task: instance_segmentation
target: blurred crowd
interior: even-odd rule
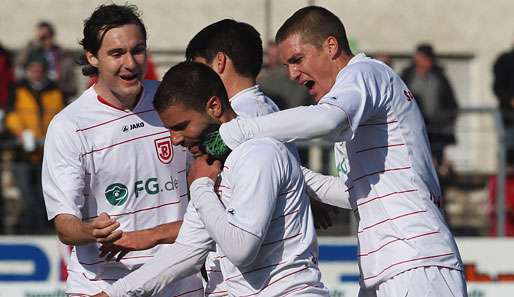
[[[36,25],[33,39],[22,49],[12,53],[0,45],[0,210],[2,214],[0,222],[0,232],[14,234],[36,234],[52,232],[46,217],[40,182],[41,174],[42,149],[47,127],[52,117],[69,104],[82,89],[95,83],[95,77],[90,78],[85,86],[79,86],[78,67],[72,52],[63,49],[55,41],[56,30],[50,22],[42,21]],[[432,149],[433,161],[438,172],[443,192],[454,184],[456,175],[452,162],[445,153],[448,146],[457,144],[455,129],[459,106],[451,81],[438,59],[432,44],[424,43],[416,47],[411,57],[410,64],[404,69],[397,69],[412,93],[408,95],[417,102],[424,116]],[[282,109],[314,103],[306,88],[289,79],[287,71],[280,61],[277,46],[270,41],[266,47],[264,67],[258,78],[261,88]],[[512,136],[514,129],[514,49],[500,55],[493,66],[494,76],[494,90],[507,134]],[[514,173],[507,178],[507,234],[514,236]],[[495,178],[491,176],[490,191],[491,221],[494,221]],[[386,53],[376,53],[375,58],[394,68],[394,58]],[[149,58],[146,79],[159,79],[155,67]],[[507,147],[507,158],[510,169],[514,164],[514,147]],[[309,149],[301,150],[302,160],[308,160]],[[488,231],[495,234],[493,229]]]

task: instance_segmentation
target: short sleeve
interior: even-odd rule
[[[237,227],[255,235],[262,239],[266,233],[275,209],[276,201],[282,183],[284,166],[280,157],[281,152],[278,150],[279,144],[275,144],[267,141],[261,141],[256,145],[254,140],[246,143],[240,148],[245,150],[237,155],[237,161],[232,164],[234,168],[224,169],[230,171],[232,191],[230,203],[227,206],[228,219],[229,223]],[[284,146],[280,144],[281,149],[286,150]]]
[[[210,236],[207,231],[204,225],[192,203],[189,203],[186,212],[184,216],[183,222],[176,240],[178,242],[185,245],[208,250],[215,250],[215,243]]]
[[[50,124],[46,136],[44,146],[44,154],[42,170],[42,187],[49,221],[59,214],[70,214],[82,219],[81,209],[84,205],[85,170],[83,164],[83,157],[81,148],[79,135],[74,131],[72,123],[65,121],[57,115]]]

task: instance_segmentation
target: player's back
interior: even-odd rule
[[[309,200],[305,192],[303,175],[295,156],[280,142],[267,138],[249,140],[235,149],[226,160],[221,176],[221,182],[218,188],[222,200],[230,216],[229,220],[232,224],[260,237],[262,243],[258,254],[252,263],[244,267],[236,267],[219,251],[222,271],[229,294],[261,296],[284,296],[287,292],[299,296],[328,296],[328,292],[320,281],[320,273],[317,265],[318,249]],[[258,189],[247,185],[259,185]],[[259,183],[251,182],[259,179]]]

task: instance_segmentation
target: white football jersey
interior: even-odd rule
[[[242,90],[229,99],[231,106],[238,116],[243,117],[253,117],[265,115],[279,110],[275,103],[262,92],[256,84],[255,86]],[[220,296],[225,296],[227,293],[227,289],[225,285],[219,261],[221,255],[219,255],[215,252],[211,252],[208,256],[206,260],[205,266],[207,274],[207,281],[204,286],[205,288],[205,296],[209,296],[213,297]]]
[[[59,214],[71,214],[85,221],[105,212],[120,223],[120,229],[124,231],[142,230],[182,219],[188,204],[186,174],[186,148],[172,145],[169,131],[164,128],[152,104],[153,97],[158,85],[158,81],[145,81],[141,98],[133,110],[119,110],[107,104],[96,93],[92,86],[76,100],[54,117],[49,127],[45,142],[42,181],[48,218],[52,219]],[[100,244],[93,243],[74,247],[68,267],[69,274],[66,292],[74,294],[96,294],[116,280],[123,277],[146,262],[160,249],[159,245],[149,250],[129,252],[120,262],[108,261],[98,257]],[[183,296],[203,296],[202,282],[196,275],[168,287],[166,296],[184,294]]]
[[[347,114],[350,128],[330,135],[331,140],[336,140],[335,149],[338,174],[345,175],[351,204],[358,221],[359,261],[361,272],[361,279],[365,287],[370,287],[399,273],[413,268],[425,266],[438,266],[458,269],[462,269],[460,256],[453,237],[439,209],[441,193],[436,173],[432,163],[430,148],[422,116],[411,93],[400,77],[384,64],[360,54],[352,58],[348,65],[340,71],[331,90],[320,100],[319,104],[329,104],[339,107]]]
[[[226,291],[206,292],[212,296],[228,295],[233,296],[283,296],[288,293],[299,296],[328,296],[328,291],[320,281],[320,272],[317,265],[318,249],[309,200],[306,194],[302,171],[294,155],[283,144],[269,138],[262,138],[248,141],[236,148],[227,158],[219,182],[215,188],[226,210],[230,224],[262,238],[262,242],[258,255],[250,265],[238,268],[232,264],[219,247],[217,249],[221,272],[224,278]],[[193,207],[189,206],[177,240],[181,244],[202,248],[211,248],[215,245]]]
[[[423,118],[412,94],[402,80],[391,68],[380,62],[359,54],[352,58],[338,74],[331,90],[314,106],[303,106],[252,119],[236,119],[220,126],[220,133],[226,143],[233,148],[246,139],[257,137],[273,137],[282,141],[291,141],[316,137],[324,137],[335,143],[337,170],[347,190],[340,192],[341,199],[347,199],[349,203],[340,203],[351,206],[358,221],[359,262],[363,287],[369,288],[402,272],[416,267],[437,266],[461,270],[462,264],[454,239],[439,209],[441,192],[436,173],[432,163],[431,153]]]

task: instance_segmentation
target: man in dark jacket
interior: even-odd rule
[[[494,74],[494,79],[493,90],[499,102],[499,108],[502,115],[503,124],[507,130],[508,135],[512,135],[514,128],[514,47],[513,49],[500,55],[496,61],[493,68]],[[507,159],[509,164],[514,164],[514,148],[507,148]]]
[[[454,130],[458,106],[452,87],[442,68],[436,62],[435,55],[432,46],[428,44],[422,44],[418,46],[411,65],[403,71],[402,78],[409,87],[417,101],[421,109],[425,119],[432,148],[433,157],[437,167],[443,163],[444,149],[447,145],[456,143]]]

